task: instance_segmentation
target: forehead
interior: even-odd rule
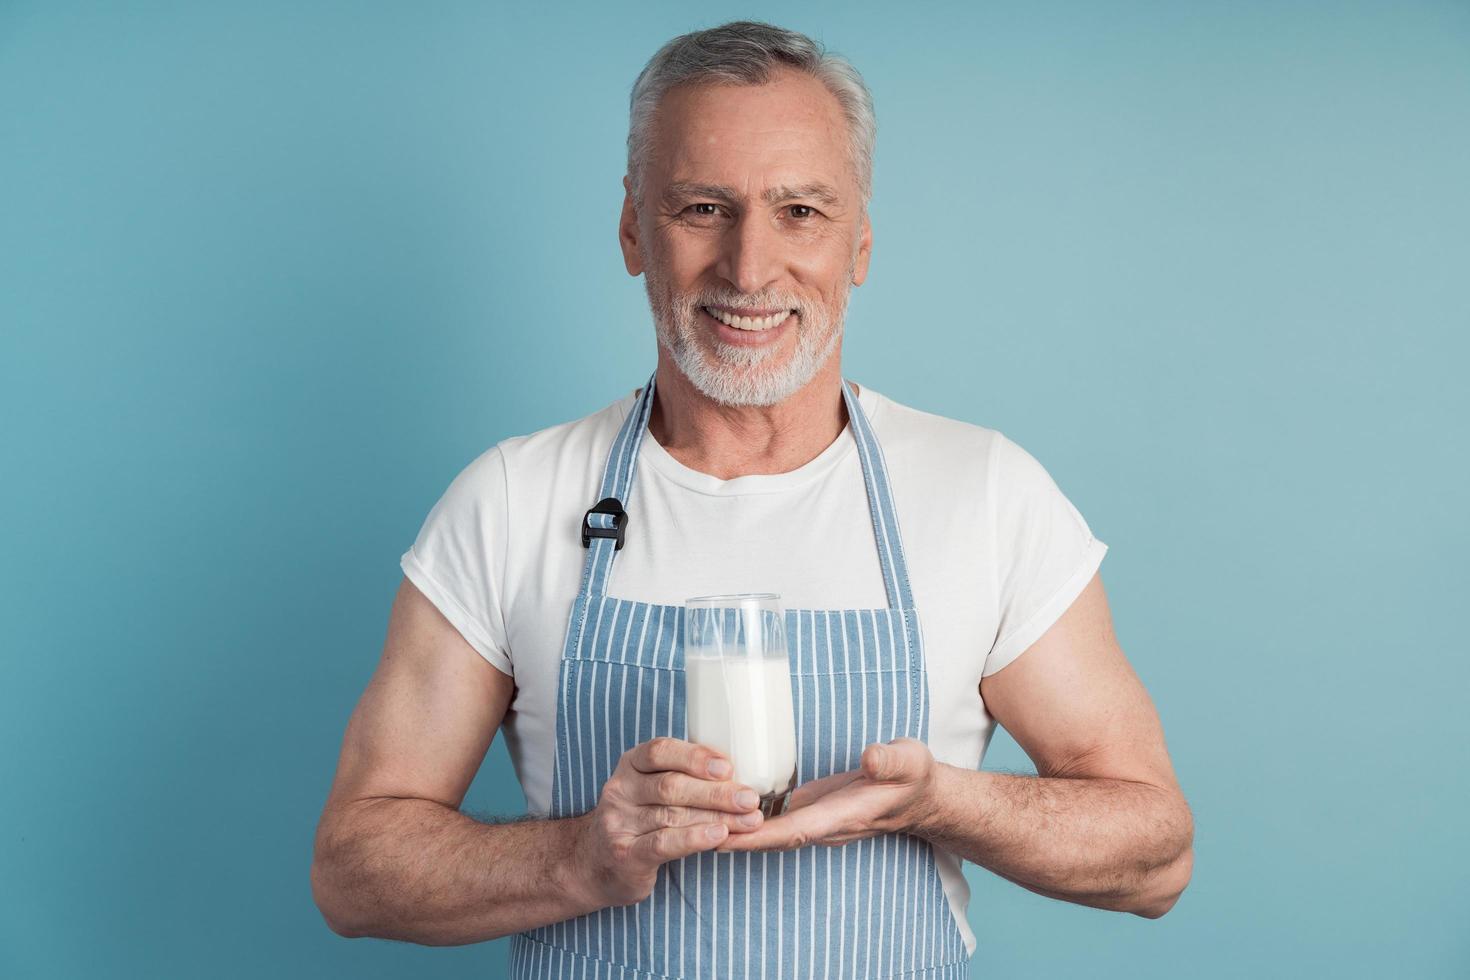
[[[665,94],[655,118],[654,167],[662,184],[673,181],[720,183],[756,192],[764,185],[822,180],[838,186],[855,179],[849,170],[847,126],[839,103],[820,81],[797,71],[780,71],[764,85],[701,84],[680,86]]]

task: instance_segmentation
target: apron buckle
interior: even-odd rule
[[[615,497],[607,497],[600,501],[587,511],[583,519],[581,539],[584,548],[589,548],[593,537],[615,539],[615,550],[619,550],[624,546],[627,515],[619,499]]]

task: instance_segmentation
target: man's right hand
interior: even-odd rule
[[[731,780],[731,761],[709,747],[664,736],[640,744],[625,752],[602,790],[597,806],[584,816],[571,859],[570,874],[578,887],[590,890],[589,900],[598,907],[632,905],[652,893],[660,864],[718,847],[729,833],[749,832],[763,823],[756,791]]]

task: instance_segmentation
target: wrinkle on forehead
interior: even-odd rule
[[[820,81],[797,73],[785,73],[769,84],[755,86],[708,84],[671,90],[656,114],[655,155],[663,157],[661,169],[669,179],[723,186],[773,185],[764,198],[779,185],[794,186],[817,184],[842,188],[845,197],[858,176],[851,172],[849,125],[839,103]]]
[[[780,184],[767,188],[760,196],[763,203],[773,205],[788,200],[814,200],[833,207],[841,202],[841,196],[837,189],[822,181],[808,181],[795,184]],[[734,188],[725,185],[682,180],[675,180],[669,184],[665,192],[666,199],[673,201],[701,199],[710,199],[732,204],[740,203],[742,195]]]

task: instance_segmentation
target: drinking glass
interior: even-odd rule
[[[690,740],[716,749],[732,761],[734,779],[749,786],[760,795],[762,812],[767,818],[781,813],[796,782],[796,736],[784,620],[778,594],[761,593],[694,597],[685,601],[685,633],[686,713]]]

